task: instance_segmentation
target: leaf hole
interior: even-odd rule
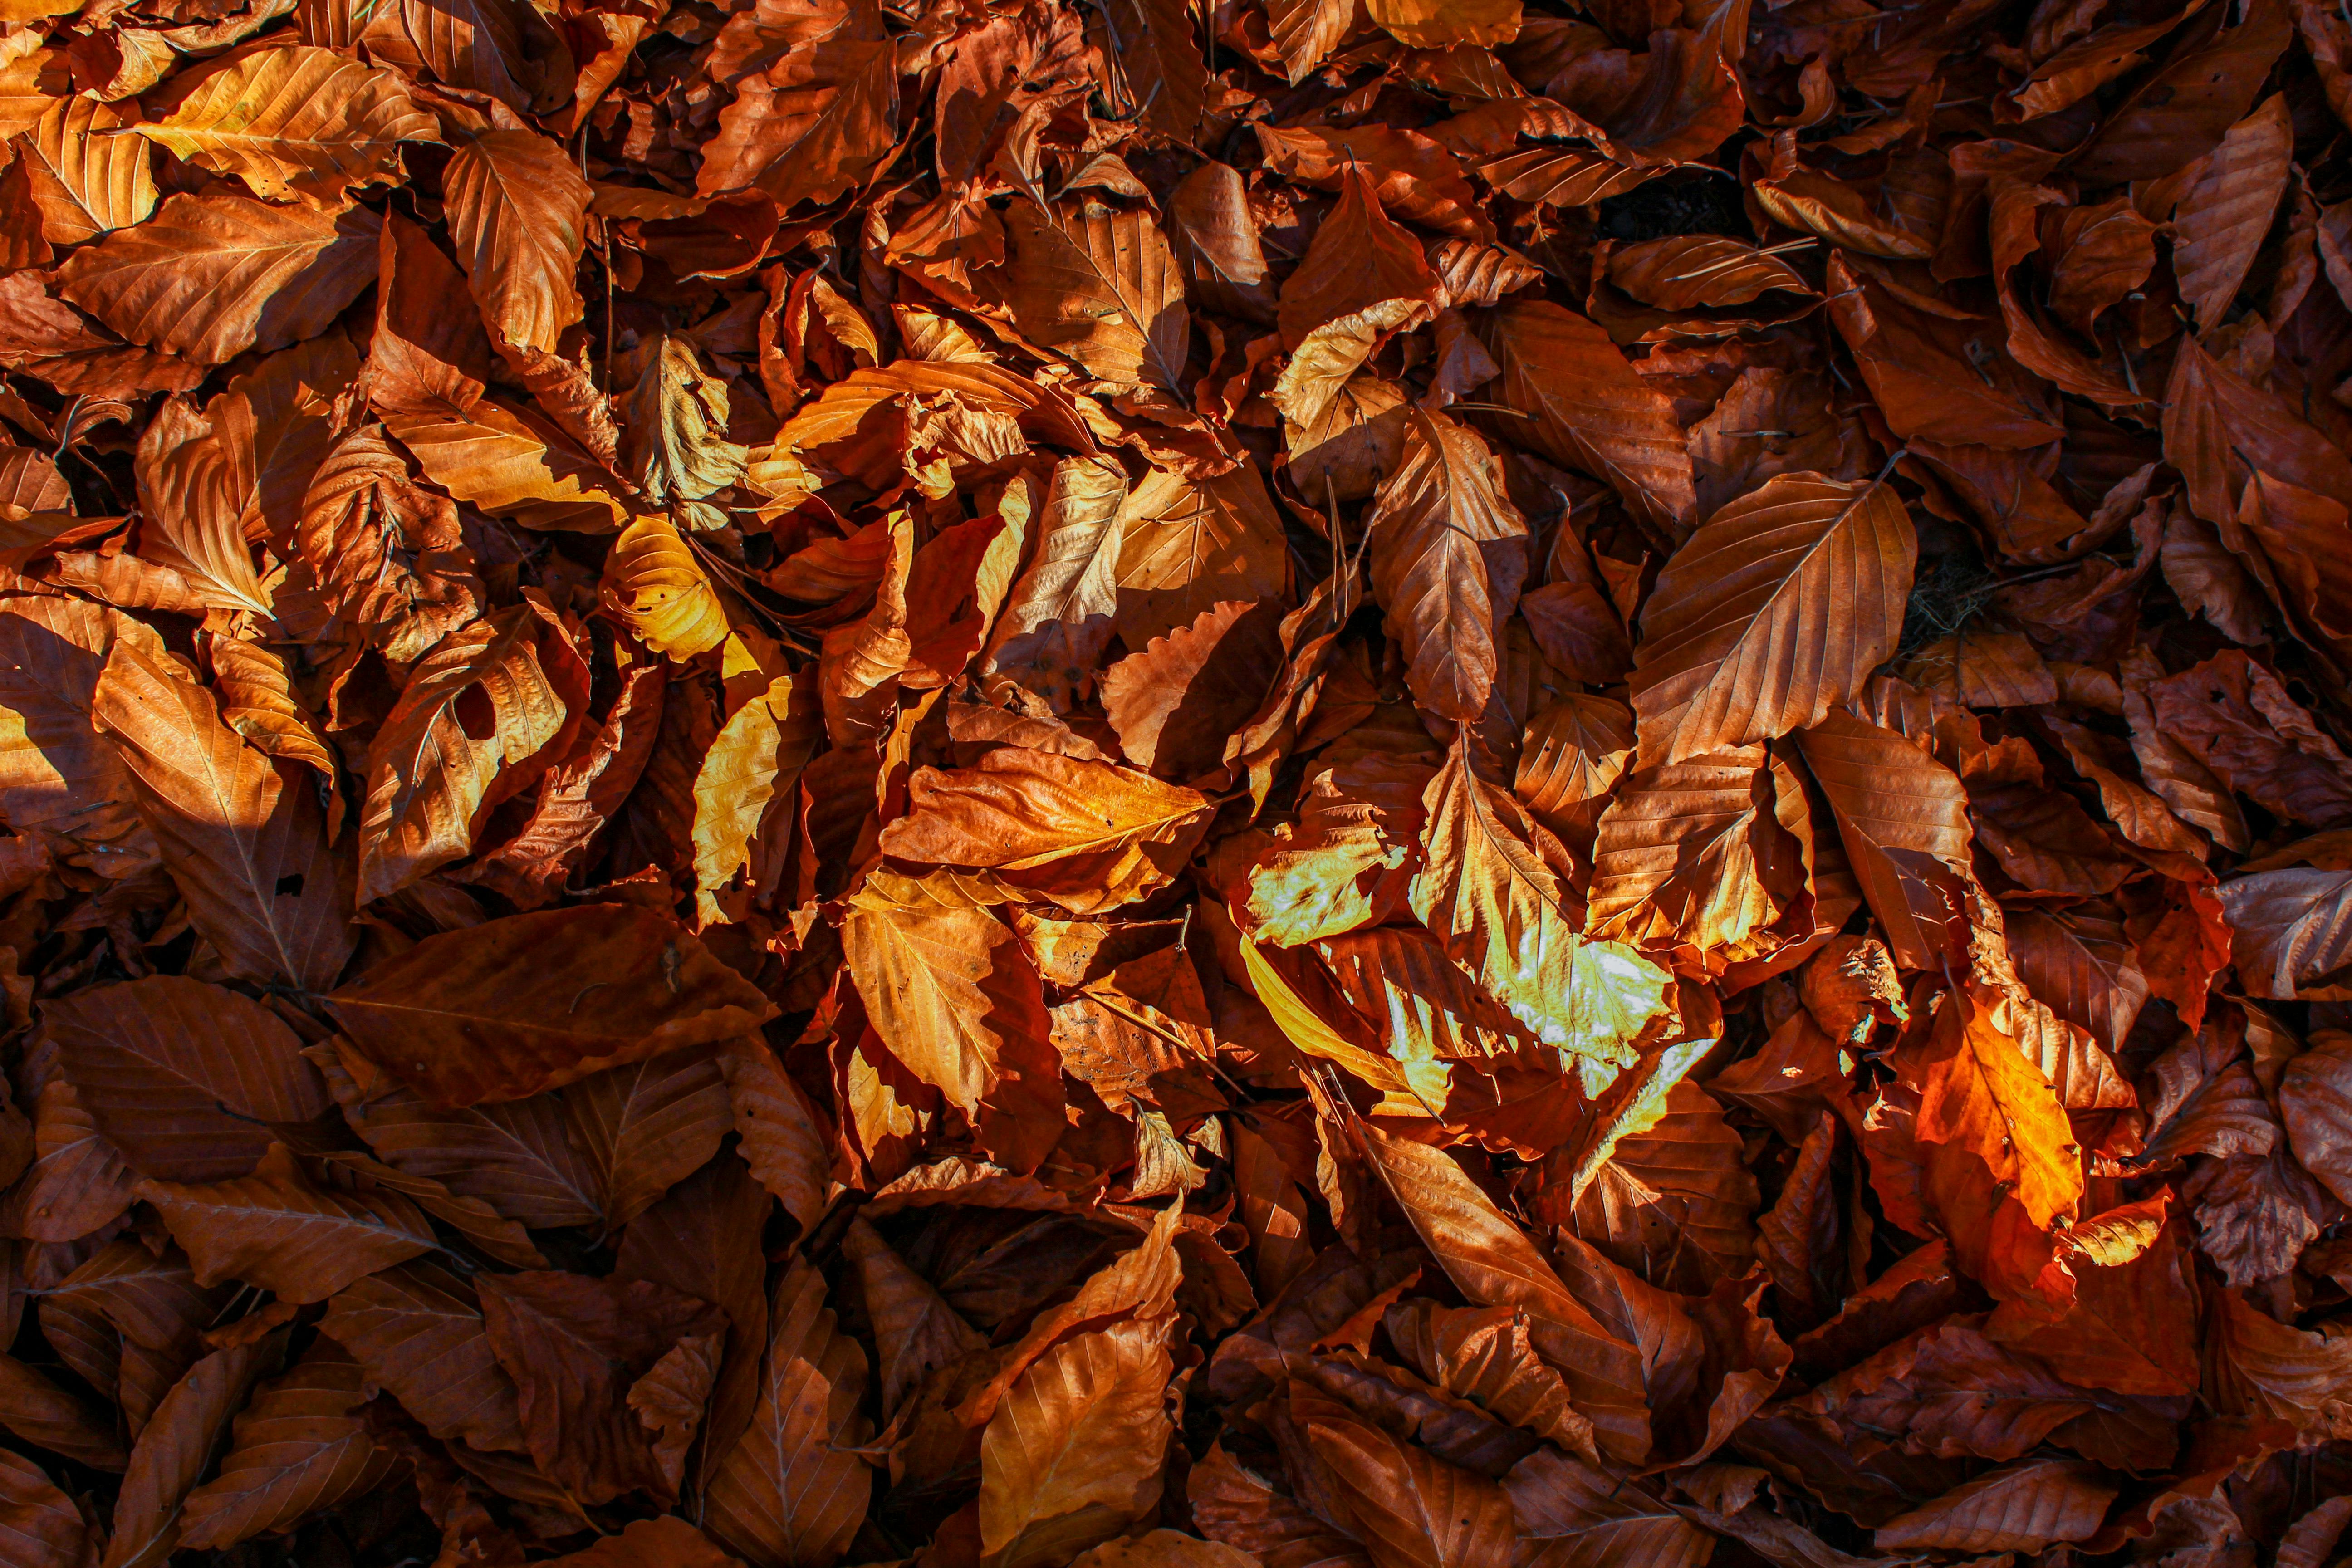
[[[489,742],[497,737],[499,728],[496,705],[480,685],[471,685],[461,692],[452,704],[453,715],[467,736],[475,742]]]

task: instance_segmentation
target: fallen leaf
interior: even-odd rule
[[[520,1099],[613,1067],[742,1035],[773,1014],[774,1006],[670,920],[635,905],[593,904],[511,917],[480,931],[456,931],[419,943],[362,982],[334,993],[329,1006],[360,1051],[444,1109]],[[541,951],[548,942],[562,943],[580,966],[567,973],[543,973],[538,990],[517,986],[520,954]]]
[[[1856,696],[1871,671],[1895,651],[1917,549],[1912,528],[1888,489],[1801,474],[1779,476],[1707,521],[1677,553],[1644,609],[1632,688],[1644,760],[1665,764],[1820,725],[1837,705]]]
[[[196,78],[162,121],[136,130],[193,164],[241,178],[255,195],[276,201],[293,195],[304,205],[332,210],[353,188],[398,178],[400,144],[440,140],[432,118],[416,107],[397,73],[370,68],[322,48],[298,47],[257,53]]]

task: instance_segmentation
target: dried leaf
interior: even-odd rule
[[[635,905],[589,904],[530,914],[427,939],[330,997],[328,1006],[360,1051],[444,1109],[515,1100],[620,1065],[744,1035],[774,1013],[775,1006],[670,920]],[[522,955],[548,951],[551,943],[571,955],[574,967],[560,972],[535,969]]]
[[[1063,1105],[1059,1058],[1052,1047],[1038,973],[1014,934],[985,909],[916,910],[867,895],[856,902],[845,921],[842,945],[881,1039],[906,1069],[940,1091],[971,1121],[975,1138],[996,1161],[1017,1172],[1034,1169],[1062,1134]]]
[[[381,220],[362,207],[336,214],[278,206],[234,195],[178,195],[167,197],[152,218],[133,228],[120,229],[69,258],[60,271],[60,292],[132,342],[209,365],[224,363],[250,349],[270,352],[317,335],[364,290],[373,278]]]
[[[1619,943],[1577,937],[1559,881],[1530,844],[1531,826],[1516,800],[1474,775],[1458,746],[1424,796],[1430,817],[1423,839],[1424,866],[1412,881],[1411,899],[1414,913],[1433,931],[1451,955],[1544,1044],[1557,1048],[1564,1071],[1578,1058],[1617,1067],[1632,1062],[1633,1040],[1665,1005],[1665,974]]]
[[[1485,710],[1496,679],[1501,627],[1515,606],[1527,570],[1526,522],[1502,490],[1492,455],[1474,431],[1416,409],[1408,416],[1402,466],[1381,485],[1371,521],[1371,571],[1374,592],[1409,653],[1408,681],[1423,706],[1443,720],[1475,724]]]
[[[373,1491],[394,1473],[397,1462],[379,1448],[354,1410],[363,1400],[362,1367],[329,1342],[316,1348],[286,1373],[263,1384],[234,1424],[231,1444],[216,1476],[188,1495],[182,1516],[183,1542],[191,1549],[220,1549],[265,1533],[282,1532],[308,1517]]]
[[[1894,653],[1917,548],[1911,525],[1887,486],[1834,482],[1816,474],[1779,476],[1708,520],[1676,553],[1644,610],[1633,687],[1643,759],[1664,764],[1819,725],[1837,705],[1857,695],[1871,671]]]
[[[756,1568],[795,1568],[835,1562],[866,1518],[871,1484],[865,1460],[847,1450],[864,1440],[868,1427],[858,1408],[866,1378],[866,1360],[856,1343],[840,1332],[824,1300],[824,1279],[804,1262],[798,1262],[778,1281],[769,1313],[773,1328],[760,1369],[756,1411],[751,1426],[726,1456],[708,1485],[707,1529]]]
[[[257,52],[200,77],[159,123],[138,126],[138,132],[198,166],[240,177],[254,195],[273,201],[294,197],[308,205],[332,210],[352,189],[399,177],[400,143],[440,140],[433,120],[415,105],[402,79],[392,71],[373,70],[327,49],[299,47]]]
[[[92,696],[92,720],[115,741],[141,811],[163,848],[165,865],[230,975],[265,982],[289,980],[310,990],[333,984],[356,942],[335,913],[346,897],[311,781],[248,745],[222,719],[214,695],[185,678],[159,648],[152,656],[125,639],[114,645]]]

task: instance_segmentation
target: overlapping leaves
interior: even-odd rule
[[[1664,7],[1434,0],[766,5],[135,3],[0,16],[0,1557],[35,1568],[560,1563],[581,1568],[1434,1568],[2104,1563],[2323,1568],[2346,1543],[2352,1125],[2351,577],[2352,27],[2324,5]]]

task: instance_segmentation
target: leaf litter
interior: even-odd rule
[[[11,1568],[2326,1568],[2352,1519],[2352,21],[2318,3],[1062,0],[17,0],[0,28],[0,1540]]]

